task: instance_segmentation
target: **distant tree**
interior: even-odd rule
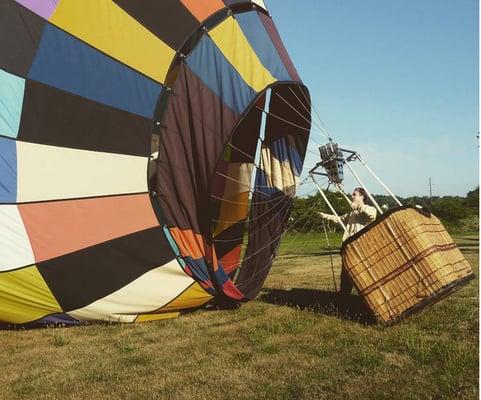
[[[438,217],[442,220],[448,225],[452,227],[458,225],[460,221],[466,218],[470,215],[469,209],[463,205],[463,198],[456,196],[445,196],[435,201],[433,201],[432,212]]]
[[[387,206],[388,209],[393,208],[398,206],[398,204],[391,195],[373,195],[374,198],[379,205],[384,208],[383,205]],[[396,196],[399,201],[404,204],[404,200],[401,196]]]
[[[330,209],[323,199],[319,192],[314,195],[303,198],[295,198],[294,201],[290,217],[290,222],[295,224],[294,229],[298,231],[321,231],[322,229],[323,219],[318,214],[319,212],[332,213]],[[324,193],[334,208],[340,215],[348,212],[350,208],[348,204],[341,194],[330,191]],[[330,229],[333,228],[337,230],[337,226],[335,227],[331,222]]]
[[[466,198],[465,202],[468,207],[474,208],[479,211],[479,186],[474,189],[475,190],[470,191],[466,194]]]

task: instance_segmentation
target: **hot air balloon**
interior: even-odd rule
[[[0,0],[0,322],[13,324],[96,321],[136,322],[173,317],[206,304],[213,299],[236,303],[255,298],[269,271],[287,221],[303,163],[310,132],[310,96],[291,61],[263,1],[207,0],[79,0]]]

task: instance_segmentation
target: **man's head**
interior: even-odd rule
[[[367,198],[367,194],[365,190],[365,189],[358,187],[359,188],[355,188],[352,193],[352,198],[353,202],[357,203],[364,204],[365,199]]]

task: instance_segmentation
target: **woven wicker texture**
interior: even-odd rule
[[[439,220],[433,214],[430,218],[411,208],[405,208],[394,212],[380,221],[373,224],[369,229],[343,248],[342,256],[344,265],[356,288],[378,320],[384,323],[391,323],[414,311],[423,308],[451,292],[457,283],[465,282],[467,277],[473,276],[471,267]]]

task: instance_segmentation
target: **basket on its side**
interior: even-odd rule
[[[433,214],[429,217],[410,207],[403,207],[386,213],[378,220],[344,242],[341,252],[344,268],[353,281],[356,288],[365,301],[377,320],[386,324],[391,324],[432,304],[461,287],[474,277],[471,267],[439,220]]]

